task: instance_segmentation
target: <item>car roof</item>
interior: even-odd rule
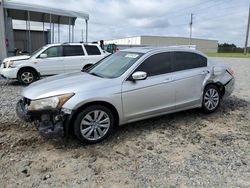
[[[120,51],[130,52],[141,53],[147,54],[146,53],[160,52],[163,51],[161,52],[174,51],[191,52],[200,54],[202,54],[200,55],[207,56],[201,52],[191,48],[179,46],[169,46],[165,47],[142,47],[128,48]]]
[[[72,43],[67,42],[63,43],[59,43],[47,44],[46,46],[50,47],[53,46],[68,45],[91,45],[96,46],[99,44],[93,43],[86,43],[76,42]]]

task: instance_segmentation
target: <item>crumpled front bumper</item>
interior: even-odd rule
[[[31,122],[32,121],[31,116],[28,112],[28,111],[25,107],[25,105],[24,100],[19,100],[19,101],[16,106],[16,113],[19,118],[27,122]]]
[[[16,112],[18,117],[23,120],[27,122],[31,122],[36,121],[38,124],[37,128],[40,135],[46,138],[50,138],[63,137],[65,134],[65,123],[67,122],[68,116],[59,110],[49,110],[29,111],[27,109],[27,105],[24,99],[22,99],[17,103],[16,108]]]

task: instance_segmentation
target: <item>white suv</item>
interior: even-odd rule
[[[42,76],[54,75],[67,72],[78,71],[91,65],[94,64],[109,54],[109,53],[101,49],[98,44],[69,43],[64,43],[62,44],[50,44],[43,47],[39,49],[29,56],[19,56],[11,57],[4,59],[1,65],[0,69],[0,73],[4,78],[11,79],[18,79],[19,82],[23,84],[29,84],[38,79]]]

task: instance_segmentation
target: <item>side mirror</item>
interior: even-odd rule
[[[132,79],[136,81],[137,80],[145,80],[147,77],[147,73],[142,71],[138,71],[132,74]]]
[[[39,57],[42,58],[47,58],[47,54],[43,53],[42,54],[41,53]]]
[[[225,70],[221,67],[213,67],[213,74],[216,76],[218,76],[224,73]]]

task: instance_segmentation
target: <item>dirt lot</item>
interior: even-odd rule
[[[112,136],[104,142],[96,145],[83,145],[73,138],[57,140],[46,140],[40,137],[34,127],[24,123],[15,116],[15,104],[20,97],[21,87],[14,82],[0,81],[0,187],[121,187],[250,187],[250,77],[250,59],[230,58],[213,58],[222,62],[232,64],[236,73],[236,89],[232,96],[223,101],[220,108],[216,113],[205,115],[198,110],[194,110],[168,115],[161,117],[131,124],[118,128]]]

